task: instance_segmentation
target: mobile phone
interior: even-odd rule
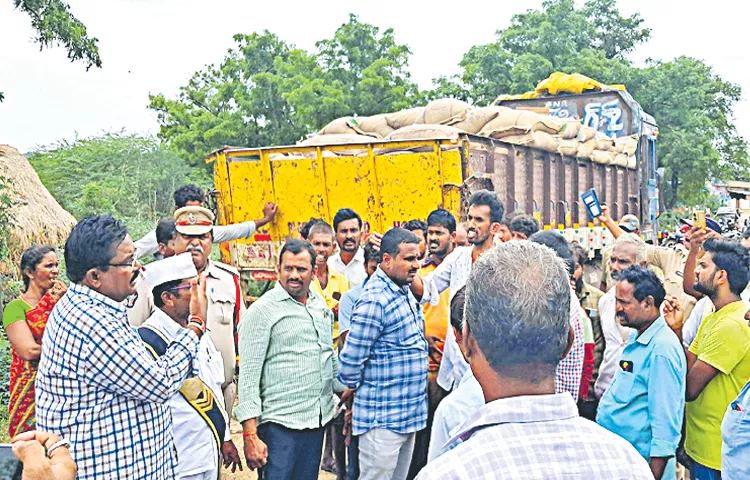
[[[10,444],[0,444],[0,479],[21,480],[23,469],[23,465],[19,459],[13,454]]]
[[[591,218],[595,219],[602,214],[602,208],[597,195],[595,189],[592,188],[581,195],[584,204]]]
[[[697,210],[693,212],[693,218],[694,226],[699,226],[705,230],[706,228],[706,216],[705,211],[704,211]]]

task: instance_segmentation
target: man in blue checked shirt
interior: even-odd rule
[[[676,475],[675,453],[680,439],[685,401],[686,358],[680,341],[659,311],[663,302],[670,313],[666,314],[670,319],[674,314],[676,298],[670,297],[665,300],[666,294],[661,282],[654,273],[643,267],[631,266],[620,273],[615,289],[616,295],[616,319],[624,326],[634,329],[627,341],[612,382],[600,400],[596,419],[598,424],[629,441],[648,462],[655,479],[674,479]]]
[[[83,219],[72,231],[65,245],[65,259],[71,286],[52,311],[43,340],[36,386],[37,428],[57,435],[71,442],[70,450],[78,469],[78,480],[117,479],[174,479],[176,463],[169,400],[178,392],[186,378],[197,374],[196,358],[200,339],[204,333],[207,304],[204,279],[192,281],[190,317],[187,327],[178,333],[158,360],[150,354],[136,331],[128,323],[124,300],[135,293],[135,286],[141,266],[136,259],[136,248],[124,225],[110,216],[96,216]]]
[[[428,347],[424,335],[424,319],[418,303],[409,290],[409,286],[419,271],[419,239],[409,231],[397,228],[389,231],[382,238],[380,249],[382,258],[380,266],[367,282],[355,306],[346,343],[340,357],[338,378],[348,389],[342,396],[342,402],[348,402],[355,391],[353,418],[353,434],[359,437],[360,480],[386,479],[403,480],[407,476],[414,446],[415,434],[426,426],[427,414]]]

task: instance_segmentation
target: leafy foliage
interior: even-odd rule
[[[165,148],[154,138],[131,135],[119,132],[81,140],[70,143],[65,141],[43,149],[30,156],[29,160],[39,175],[41,180],[60,204],[78,218],[93,214],[110,213],[131,223],[144,223],[153,229],[154,220],[171,212],[173,203],[172,192],[184,183],[190,182],[205,186],[211,181],[204,171],[191,169],[177,156]]]
[[[202,165],[205,154],[226,145],[256,146],[294,143],[337,117],[355,114],[365,115],[396,110],[419,103],[419,92],[406,70],[411,52],[407,46],[396,44],[392,28],[382,32],[376,27],[361,22],[352,14],[349,21],[340,27],[331,39],[317,42],[318,53],[310,53],[288,44],[270,32],[234,35],[236,44],[219,66],[212,65],[194,75],[180,91],[176,99],[168,99],[162,94],[150,96],[150,108],[156,111],[161,128],[159,136],[192,165]]]
[[[463,72],[453,77],[441,77],[435,80],[435,89],[426,97],[454,96],[481,105],[489,104],[500,94],[514,94],[534,89],[535,85],[555,71],[578,72],[609,84],[623,84],[644,109],[655,117],[661,131],[656,151],[666,171],[664,188],[665,204],[669,209],[681,202],[693,205],[707,202],[706,180],[727,175],[734,179],[750,179],[750,171],[746,141],[738,134],[733,124],[732,109],[741,97],[740,86],[724,80],[701,60],[684,57],[665,62],[651,60],[645,68],[636,67],[626,58],[636,47],[649,39],[651,30],[643,27],[643,20],[638,13],[626,18],[620,15],[615,0],[589,0],[579,9],[572,0],[546,0],[541,10],[531,10],[514,16],[508,29],[497,31],[497,40],[490,44],[474,46],[464,56],[460,63]]]

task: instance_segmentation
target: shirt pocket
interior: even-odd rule
[[[220,324],[227,325],[233,322],[236,305],[234,295],[230,295],[223,293],[211,292],[210,295],[211,305],[209,305],[209,317],[215,319]]]
[[[736,409],[739,403],[733,400],[726,412],[723,421],[721,430],[723,442],[730,448],[736,448],[742,445],[746,445],[750,440],[750,418],[747,414],[747,411],[741,411]]]
[[[612,391],[612,395],[615,400],[620,403],[627,403],[631,401],[631,394],[635,380],[635,376],[634,373],[620,370],[616,375],[613,382],[610,387]]]

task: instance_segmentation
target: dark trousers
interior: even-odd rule
[[[259,472],[258,480],[317,480],[321,458],[324,432],[324,428],[297,430],[290,429],[278,424],[269,422],[258,426],[258,436],[268,447],[268,462]]]
[[[359,451],[358,442],[358,436],[352,436],[351,438],[349,447],[347,447],[348,453],[348,460],[346,480],[358,480],[360,472],[359,469],[358,455]]]

